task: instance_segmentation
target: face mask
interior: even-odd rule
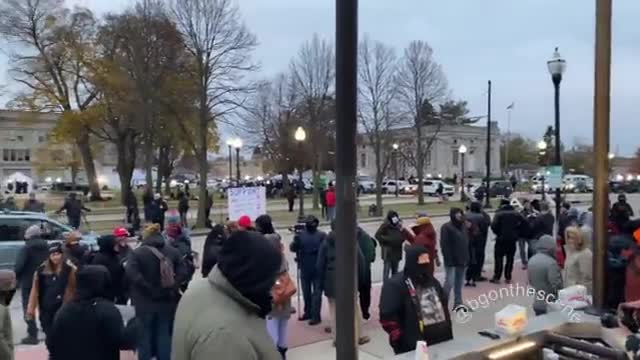
[[[400,221],[401,220],[397,217],[393,217],[392,216],[391,221],[393,225],[398,225]]]
[[[430,267],[429,269],[429,264],[418,264],[415,271],[415,280],[419,282],[423,282],[430,279],[432,277],[432,273]]]

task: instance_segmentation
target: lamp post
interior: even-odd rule
[[[560,84],[562,80],[562,76],[566,69],[566,62],[560,55],[556,46],[552,59],[547,62],[549,72],[551,76],[554,87],[555,93],[554,99],[555,127],[554,131],[555,143],[554,165],[559,167],[561,165],[561,152],[560,129]],[[557,186],[555,190],[556,214],[556,221],[558,224],[561,204],[561,184],[556,184]]]
[[[545,179],[547,174],[546,167],[541,177],[541,198],[543,202],[544,200],[545,202],[546,198]],[[541,140],[537,145],[538,151],[539,149],[539,154],[543,159],[546,154],[547,144],[544,140]]]
[[[459,147],[458,151],[460,155],[461,159],[460,158],[461,164],[461,193],[460,198],[461,202],[465,202],[467,198],[465,192],[464,186],[465,186],[464,182],[465,176],[465,155],[467,151],[467,148],[464,144]]]
[[[241,139],[240,138],[236,138],[233,145],[235,147],[236,153],[236,174],[238,185],[239,185],[241,181],[240,164],[240,150],[242,147],[243,143]]]
[[[231,183],[233,176],[233,169],[232,152],[232,148],[234,144],[235,139],[228,139],[227,142],[229,157],[229,182]]]
[[[306,139],[306,133],[303,127],[299,126],[294,135],[295,139],[298,144],[298,154],[300,161],[298,170],[299,176],[299,183],[298,181],[299,189],[299,218],[301,221],[304,217],[304,196],[303,173],[303,160],[304,158],[302,148],[303,143]]]
[[[395,182],[395,198],[399,197],[399,193],[398,174],[398,162],[397,155],[399,147],[399,144],[395,143],[392,145],[393,149],[393,160],[394,164]]]
[[[490,187],[491,165],[491,106],[492,84],[491,80],[488,81],[487,100],[487,128],[486,161],[486,180],[485,203],[485,208],[491,208],[490,195]]]

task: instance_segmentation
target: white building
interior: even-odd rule
[[[424,176],[432,175],[434,177],[441,176],[447,178],[461,175],[461,159],[458,149],[463,144],[468,148],[465,157],[465,174],[480,177],[486,175],[486,148],[487,130],[486,126],[456,125],[454,126],[442,126],[434,138],[433,134],[438,130],[435,126],[427,126],[423,129],[424,147],[433,139],[432,144],[424,160]],[[398,176],[406,178],[417,175],[416,170],[406,156],[407,151],[402,149],[412,149],[415,141],[415,128],[402,128],[393,130],[392,137],[400,146],[397,157],[398,161]],[[360,175],[375,176],[376,172],[374,151],[368,140],[367,136],[363,134],[360,138],[362,142],[358,145],[358,171]],[[501,174],[500,146],[501,142],[499,129],[496,122],[492,122],[491,137],[491,176],[497,176]],[[386,173],[387,177],[394,177],[394,167],[391,161]],[[383,156],[393,156],[390,148]]]

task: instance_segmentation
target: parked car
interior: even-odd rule
[[[507,198],[510,197],[513,192],[513,190],[511,184],[507,181],[496,181],[491,183],[489,194],[490,194],[490,197],[503,197]]]
[[[437,190],[440,184],[444,185],[443,186],[443,193],[450,197],[454,195],[455,191],[454,186],[448,184],[441,180],[428,179],[424,181],[423,189],[424,193],[430,196],[437,196]]]
[[[73,231],[72,228],[53,219],[49,218],[46,214],[27,212],[17,212],[5,211],[0,213],[0,269],[13,269],[19,249],[24,245],[24,233],[26,229],[33,225],[40,225],[45,239],[49,241],[62,241],[65,233]],[[97,250],[97,234],[93,233],[83,234],[82,242],[90,246],[92,250]]]
[[[358,176],[358,191],[361,193],[374,193],[376,190],[376,183],[374,179],[370,177],[366,176]]]
[[[407,181],[399,180],[385,180],[382,184],[382,192],[386,194],[387,193],[395,193],[396,189],[396,185],[397,187],[399,192],[404,193],[406,193],[402,190],[407,188],[406,187],[410,185]]]
[[[586,175],[581,175],[572,174],[564,176],[563,181],[563,191],[567,192],[576,193],[584,193],[593,191],[593,179]]]

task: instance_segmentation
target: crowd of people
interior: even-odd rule
[[[38,344],[38,321],[52,360],[96,359],[117,360],[121,350],[136,350],[139,360],[204,360],[212,357],[246,359],[287,359],[289,321],[295,311],[291,297],[299,290],[304,300],[298,319],[314,326],[322,323],[322,301],[328,302],[330,326],[324,329],[335,338],[336,256],[337,237],[334,218],[329,233],[322,232],[318,218],[308,215],[287,249],[268,214],[252,220],[247,216],[212,227],[205,240],[200,267],[198,254],[193,251],[189,231],[185,224],[184,207],[169,211],[163,198],[155,196],[144,210],[149,221],[136,239],[122,226],[99,238],[96,252],[83,243],[80,232],[66,233],[64,242],[47,242],[42,228],[34,224],[25,231],[25,246],[20,249],[14,271],[0,271],[0,334],[12,327],[7,308],[15,292],[19,289],[28,333],[21,344]],[[390,210],[373,237],[360,227],[356,228],[358,310],[354,319],[359,346],[370,341],[361,325],[371,318],[372,265],[380,246],[383,264],[383,283],[379,305],[379,320],[396,354],[412,351],[419,339],[433,345],[453,338],[451,312],[464,307],[462,290],[483,281],[511,283],[517,249],[531,286],[552,295],[567,286],[580,285],[592,292],[592,215],[563,204],[557,233],[553,234],[555,219],[545,201],[523,201],[521,208],[504,199],[492,219],[478,202],[470,202],[467,209],[451,208],[449,220],[437,232],[429,215],[420,211],[407,227],[397,211]],[[639,300],[640,222],[632,219],[632,210],[623,195],[611,208],[609,230],[607,307],[614,308],[621,302]],[[482,275],[490,229],[495,234],[494,273],[489,280]],[[296,257],[301,289],[297,289],[286,256],[287,251]],[[537,316],[550,311],[544,301],[535,301],[532,306]],[[13,353],[13,341],[0,341],[0,355]],[[443,268],[445,276],[443,285],[434,275],[437,266]],[[192,280],[199,266],[203,279]]]

